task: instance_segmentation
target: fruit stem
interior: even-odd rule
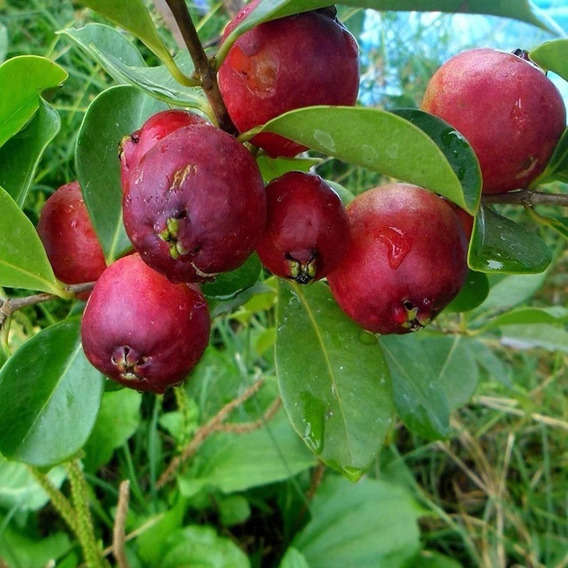
[[[483,195],[482,200],[484,204],[518,204],[531,207],[538,205],[550,205],[564,207],[568,207],[568,194],[552,193],[541,192],[528,189],[521,190],[504,193]]]
[[[232,135],[237,136],[238,132],[229,115],[220,92],[214,68],[213,68],[200,40],[197,32],[186,5],[185,0],[166,0],[166,1],[176,21],[195,67],[196,73],[200,80],[201,85],[217,119],[220,128]]]

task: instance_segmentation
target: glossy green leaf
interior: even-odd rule
[[[568,324],[568,309],[561,306],[552,306],[547,308],[531,307],[526,307],[514,309],[498,316],[492,319],[483,329],[488,329],[510,325],[533,324],[540,324],[563,325]]]
[[[102,465],[110,461],[114,449],[121,446],[134,434],[140,423],[141,417],[140,412],[141,394],[129,389],[106,392],[103,397],[101,407],[92,433],[84,447],[85,455],[82,460],[86,471],[94,472]]]
[[[262,154],[257,159],[257,163],[264,181],[266,183],[270,182],[271,180],[281,176],[290,171],[297,171],[308,172],[314,166],[322,161],[318,158],[270,158],[268,155]]]
[[[568,353],[568,332],[565,326],[560,326],[543,323],[536,323],[534,324],[510,325],[501,327],[502,331],[501,343],[517,349],[523,349],[540,348],[555,353],[555,352]]]
[[[0,432],[0,451],[6,458],[42,467],[48,467],[66,460],[81,448],[91,433],[100,404],[103,387],[103,377],[87,362],[81,347],[78,320],[68,320],[47,328],[31,338],[10,358],[0,371]]]
[[[189,525],[172,533],[167,541],[167,551],[159,564],[160,568],[185,568],[189,567],[210,568],[250,568],[250,563],[244,552],[230,538],[218,536],[213,528],[208,526]]]
[[[476,219],[468,257],[469,266],[474,270],[489,273],[508,273],[527,274],[543,272],[549,265],[552,258],[551,253],[544,242],[538,235],[522,226],[498,214],[488,207],[481,207]]]
[[[545,70],[554,72],[568,82],[568,39],[558,39],[545,42],[530,51],[529,55],[532,60]]]
[[[262,265],[257,254],[253,253],[246,261],[245,263],[235,270],[221,274],[212,282],[202,284],[202,290],[208,298],[226,300],[234,297],[239,293],[255,284],[259,277]]]
[[[473,213],[478,210],[481,196],[482,179],[478,160],[470,145],[460,133],[442,119],[417,109],[401,109],[393,112],[398,115],[408,120],[421,129],[435,142],[442,152],[462,185],[465,203],[468,205],[467,210]]]
[[[339,309],[326,285],[318,282],[304,288],[280,280],[277,315],[276,366],[279,386],[284,407],[295,430],[322,461],[354,479],[359,477],[370,465],[375,458],[392,423],[393,413],[391,387],[385,360],[380,346],[375,338],[365,333]]]
[[[557,144],[552,155],[547,164],[543,172],[531,183],[531,187],[536,187],[540,185],[554,180],[558,180],[568,184],[568,129],[566,129]]]
[[[282,411],[274,420],[269,422],[266,427],[246,434],[221,433],[210,437],[201,448],[195,458],[191,470],[178,480],[181,493],[190,496],[199,488],[207,486],[217,488],[224,493],[232,493],[284,480],[315,465],[316,461],[313,455],[298,438]]]
[[[182,83],[188,78],[181,74],[167,48],[164,44],[154,24],[151,16],[143,0],[122,0],[118,2],[114,0],[79,0],[79,3],[94,10],[139,39],[169,68],[171,73]]]
[[[420,545],[417,520],[421,513],[411,496],[403,487],[379,480],[366,478],[355,484],[335,476],[328,476],[318,490],[310,506],[311,520],[293,539],[292,546],[301,552],[311,568],[357,568],[362,567],[399,568],[407,565],[408,561],[417,553]]]
[[[47,146],[60,130],[61,122],[59,115],[53,108],[40,98],[38,111],[27,125],[13,137],[0,147],[0,186],[4,187],[21,208],[24,204],[27,194],[35,175],[40,160]]]
[[[57,64],[43,57],[28,55],[11,58],[0,65],[0,146],[19,131],[32,117],[39,108],[40,96],[43,91],[60,85],[68,76],[67,72]]]
[[[449,419],[450,405],[444,383],[437,371],[438,367],[433,364],[429,353],[418,337],[411,335],[400,336],[395,335],[381,337],[381,342],[389,367],[392,379],[392,386],[395,406],[398,414],[408,428],[422,437],[429,439],[438,439],[447,437],[449,433]]]
[[[118,157],[118,145],[122,138],[140,127],[149,116],[166,108],[165,104],[130,86],[117,86],[102,92],[91,104],[85,116],[79,132],[76,151],[76,166],[85,201],[108,262],[113,260],[128,248],[130,244],[122,223],[122,191],[120,183],[120,163]]]
[[[489,294],[489,282],[486,274],[470,270],[469,269],[466,281],[461,291],[445,309],[448,312],[464,312],[472,310],[482,304]]]
[[[0,209],[3,213],[0,217],[0,286],[4,286],[49,292],[58,295],[64,295],[64,290],[57,282],[40,239],[33,225],[9,194],[0,187]]]
[[[513,18],[542,28],[559,36],[564,35],[562,29],[550,18],[541,12],[537,12],[529,0],[516,0],[512,2],[508,0],[469,0],[465,2],[461,0],[342,0],[341,5],[373,9],[381,11],[393,10],[410,11],[434,11],[485,14]],[[325,7],[329,5],[329,0],[265,0],[229,35],[216,57],[218,63],[222,62],[233,42],[244,32],[265,21],[301,12]]]
[[[284,114],[268,122],[260,130],[278,133],[323,153],[386,175],[421,186],[444,196],[474,214],[476,209],[478,196],[470,190],[466,199],[461,182],[443,152],[432,138],[422,129],[396,114],[375,108],[318,106],[295,110]]]
[[[286,552],[280,564],[279,563],[279,568],[310,568],[310,567],[304,555],[294,547],[289,547]]]

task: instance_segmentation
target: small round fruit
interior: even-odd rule
[[[40,213],[37,229],[56,277],[66,284],[77,284],[95,281],[107,267],[103,251],[94,229],[83,198],[78,181],[74,181],[59,188],[47,199]],[[79,297],[84,300],[88,294]]]
[[[354,38],[335,17],[330,17],[328,12],[311,11],[263,23],[245,33],[235,41],[219,70],[219,87],[230,116],[239,131],[244,132],[290,110],[317,105],[355,105],[359,83],[358,60],[358,47]],[[272,157],[283,156],[292,157],[307,148],[273,133],[263,133],[254,137],[251,141],[262,148]],[[225,39],[235,26],[246,18],[258,4],[257,0],[247,4],[244,8],[227,27],[224,34]]]
[[[426,111],[443,119],[459,131],[470,143],[480,162],[484,193],[498,193],[527,187],[544,169],[556,145],[566,126],[566,110],[561,94],[541,69],[525,59],[514,54],[487,48],[479,48],[460,53],[443,64],[433,76],[427,86],[421,108]]]
[[[144,155],[131,175],[129,189],[123,196],[124,225],[133,245],[145,262],[168,277],[173,282],[194,282],[211,280],[219,273],[232,270],[241,265],[256,248],[266,221],[266,198],[263,182],[257,165],[250,152],[232,136],[209,124],[200,124],[180,128],[160,141]]]
[[[172,109],[159,112],[148,118],[141,128],[122,139],[119,145],[119,157],[121,164],[121,184],[124,192],[128,187],[130,174],[145,153],[164,137],[181,127],[196,124],[202,124],[206,122],[203,118],[194,113],[179,109]]]
[[[294,280],[302,285],[322,278],[339,264],[349,245],[349,220],[340,199],[333,189],[318,176],[299,172],[289,172],[269,183],[266,188],[268,217],[266,227],[256,250],[264,266],[277,276]]]
[[[198,362],[208,344],[210,328],[210,320],[206,302],[197,285],[175,284],[146,265],[136,253],[116,261],[105,270],[94,287],[84,312],[81,328],[83,349],[87,358],[101,373],[125,386],[139,390],[160,393],[182,381]]]
[[[406,333],[419,329],[428,323],[457,295],[465,282],[468,270],[466,257],[467,241],[459,218],[447,201],[426,190],[411,184],[394,183],[365,191],[346,207],[351,226],[351,241],[349,249],[338,268],[330,273],[327,278],[333,295],[344,312],[367,330],[383,334]]]

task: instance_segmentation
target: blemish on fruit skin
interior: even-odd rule
[[[191,174],[196,174],[198,170],[194,164],[188,164],[183,168],[181,168],[175,171],[172,182],[169,188],[169,191],[174,191],[180,188],[184,183],[187,177]]]
[[[412,247],[412,240],[400,230],[394,227],[386,227],[381,229],[381,231],[376,237],[387,246],[387,254],[389,265],[394,271],[400,266],[404,259],[410,251]]]

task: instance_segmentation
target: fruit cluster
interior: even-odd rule
[[[291,171],[265,185],[256,162],[247,146],[198,115],[184,110],[168,110],[154,115],[120,143],[124,225],[135,252],[107,266],[76,182],[60,188],[46,203],[37,227],[58,278],[68,284],[96,280],[82,320],[82,340],[86,357],[106,376],[135,389],[161,392],[184,379],[206,349],[211,325],[205,298],[198,286],[240,266],[256,250],[264,266],[277,276],[304,285],[326,277],[333,295],[342,310],[366,330],[383,334],[412,332],[426,325],[460,292],[467,275],[467,249],[473,218],[438,195],[411,184],[393,183],[365,191],[345,208],[332,187],[317,175]],[[543,72],[521,57],[487,49],[467,52],[449,61],[434,76],[424,96],[423,109],[446,120],[469,140],[481,163],[484,192],[492,193],[525,187],[542,171],[565,125],[565,112],[561,97]],[[232,46],[218,73],[220,91],[230,116],[240,132],[249,130],[287,111],[313,105],[355,105],[359,81],[357,43],[329,8],[266,22],[243,34]],[[273,157],[293,157],[306,148],[273,133],[260,133],[250,141]],[[260,0],[252,0],[227,27],[224,37],[255,8]]]

